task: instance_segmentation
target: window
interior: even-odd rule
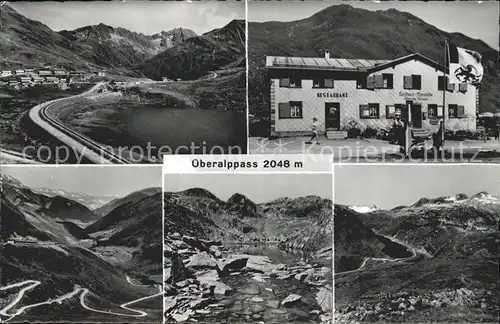
[[[320,78],[318,79],[314,79],[313,82],[313,88],[334,88],[334,80],[330,78]]]
[[[435,104],[429,104],[428,107],[428,117],[439,117],[437,116],[438,112],[438,106]]]
[[[279,103],[279,119],[287,119],[302,118],[302,102],[288,102],[284,103]]]
[[[467,92],[467,83],[460,83],[459,86],[459,91],[463,93]]]
[[[383,86],[381,86],[385,89],[393,89],[393,74],[382,74]]]
[[[379,110],[379,104],[377,103],[370,103],[366,105],[360,105],[360,118],[365,119],[377,119],[380,117]]]
[[[301,86],[301,79],[298,77],[292,77],[290,78],[281,78],[279,83],[280,87],[296,88],[300,88]]]
[[[290,117],[293,118],[302,118],[302,102],[290,102]]]
[[[462,105],[451,104],[449,105],[448,106],[448,114],[449,118],[462,118],[466,117],[465,111],[465,107]]]
[[[397,104],[393,105],[387,105],[386,108],[386,119],[394,119],[396,116],[401,117],[402,110],[405,105],[403,104]]]
[[[419,75],[407,75],[409,76],[404,76],[403,82],[404,84],[403,85],[404,89],[415,90],[421,90],[421,76]]]
[[[367,78],[363,77],[364,78],[358,78],[357,81],[356,88],[359,89],[363,89],[367,88]]]
[[[446,81],[446,90],[449,91],[453,92],[455,88],[455,86],[454,84],[450,84],[449,81],[448,77],[444,78],[444,76],[438,76],[438,90],[442,91],[444,89],[445,83]]]
[[[357,87],[358,89],[362,88],[373,89],[392,89],[393,87],[393,74],[377,74],[366,77],[366,80],[358,79],[357,83]]]

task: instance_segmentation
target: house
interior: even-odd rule
[[[25,70],[23,69],[19,69],[14,72],[17,74],[24,74],[25,72]]]
[[[30,83],[32,82],[32,78],[28,76],[24,76],[20,78],[20,81],[23,83]]]
[[[438,128],[438,119],[445,117],[445,128],[453,130],[476,130],[476,110],[478,94],[478,88],[466,84],[454,85],[449,83],[445,67],[418,53],[392,60],[340,59],[330,58],[329,51],[325,51],[325,57],[266,57],[266,69],[270,84],[270,107],[271,135],[277,136],[310,134],[312,119],[317,118],[322,132],[343,132],[352,127],[382,129],[392,126],[395,116],[410,114],[414,130],[421,129],[433,132]],[[445,93],[446,106],[443,111],[443,93]]]
[[[55,70],[54,73],[55,76],[66,76],[67,72],[66,74],[66,71],[62,70]]]
[[[8,76],[12,75],[12,71],[8,70],[2,70],[1,72],[1,76]]]
[[[99,71],[97,75],[100,77],[103,77],[107,74],[103,71]]]
[[[38,73],[39,76],[52,76],[53,74],[54,73],[50,70],[39,70]]]
[[[49,76],[45,78],[46,81],[50,83],[55,83],[59,82],[59,79],[57,77],[53,76]]]

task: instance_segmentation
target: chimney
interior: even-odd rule
[[[329,59],[330,57],[330,51],[327,49],[325,49],[325,59]]]

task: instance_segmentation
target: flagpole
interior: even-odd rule
[[[443,113],[442,134],[441,133],[442,138],[441,139],[442,141],[441,146],[444,152],[444,144],[445,124],[446,116],[445,101],[446,103],[445,98],[447,85],[448,83],[446,78],[447,60],[448,41],[449,40],[445,39],[444,54],[444,60],[443,81],[443,106],[442,104]]]

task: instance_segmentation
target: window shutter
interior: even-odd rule
[[[325,79],[325,88],[334,88],[334,80],[332,79]]]
[[[450,91],[454,91],[455,87],[455,85],[451,83],[449,83],[448,79],[447,82],[447,90]]]
[[[404,76],[404,89],[412,89],[412,76]]]
[[[459,91],[462,92],[467,92],[467,83],[460,83],[459,86]]]
[[[457,118],[458,117],[465,117],[465,107],[462,105],[458,106]]]
[[[365,117],[364,112],[368,107],[368,105],[363,105],[363,104],[359,106],[360,114],[360,118],[361,118]]]
[[[374,80],[373,76],[368,76],[367,79],[367,88],[370,89],[374,89]]]
[[[280,119],[285,118],[289,118],[290,116],[290,104],[288,103],[279,103],[279,117]]]
[[[374,76],[374,84],[375,88],[383,88],[383,76],[380,74],[378,74]]]
[[[280,79],[280,87],[289,87],[290,85],[290,78],[284,78]]]

